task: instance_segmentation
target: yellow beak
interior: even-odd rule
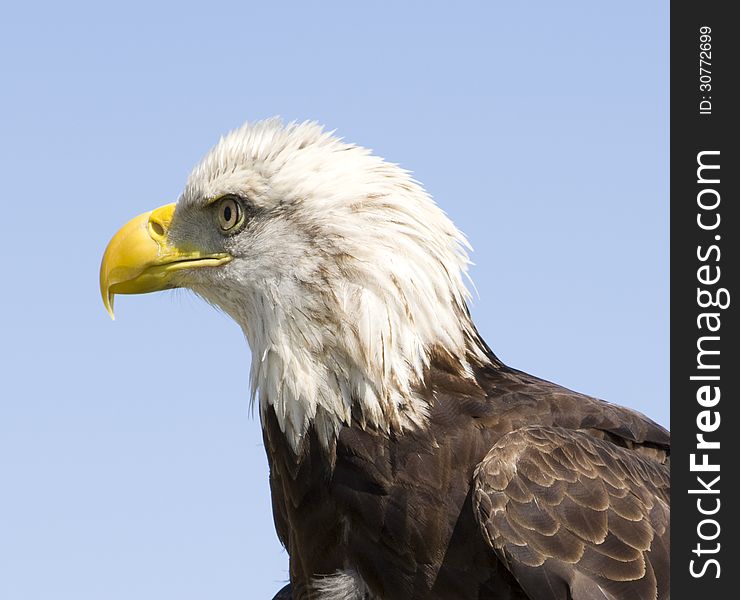
[[[131,220],[116,233],[107,246],[102,261],[100,271],[100,288],[103,302],[110,316],[114,318],[113,306],[115,294],[135,294],[151,292],[178,287],[173,280],[173,274],[178,270],[221,265],[230,261],[232,257],[224,253],[209,254],[190,250],[186,251],[169,244],[168,237],[169,229],[176,205],[172,203],[143,214]]]

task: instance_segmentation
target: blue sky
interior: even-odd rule
[[[350,3],[127,3],[108,8],[101,3],[18,3],[4,7],[0,25],[0,161],[3,185],[3,273],[0,291],[0,597],[7,600],[269,598],[286,578],[287,559],[273,532],[265,461],[258,420],[250,414],[247,390],[249,353],[238,327],[184,291],[118,299],[115,324],[106,315],[98,294],[98,265],[107,240],[129,217],[176,199],[190,168],[223,133],[245,121],[271,116],[319,120],[342,135],[413,171],[474,245],[475,320],[490,345],[505,362],[575,389],[639,409],[663,424],[668,424],[668,2],[609,2],[521,3]]]

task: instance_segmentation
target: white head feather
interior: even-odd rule
[[[343,142],[314,123],[284,125],[277,119],[245,125],[222,138],[193,171],[177,207],[185,222],[188,212],[228,193],[247,199],[252,210],[246,228],[230,241],[233,261],[188,284],[194,291],[225,310],[242,326],[252,351],[251,383],[253,396],[258,393],[262,417],[271,406],[290,445],[297,451],[311,424],[327,446],[341,425],[352,423],[387,430],[422,426],[427,414],[427,403],[419,394],[432,352],[442,352],[464,372],[470,372],[470,361],[484,362],[487,358],[465,308],[469,295],[463,280],[468,264],[465,238],[408,172],[371,154],[367,149]]]

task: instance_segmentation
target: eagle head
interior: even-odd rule
[[[226,312],[242,327],[252,351],[251,379],[252,397],[258,394],[261,414],[271,409],[291,446],[297,452],[309,428],[314,426],[323,444],[328,445],[341,426],[352,423],[388,431],[423,426],[429,407],[422,390],[431,359],[437,355],[462,373],[470,373],[472,361],[487,361],[487,352],[471,322],[466,304],[469,295],[464,282],[468,263],[466,239],[408,172],[359,146],[344,142],[314,123],[288,124],[273,119],[246,125],[224,136],[193,170],[178,201],[134,218],[111,239],[101,263],[100,286],[105,305],[112,317],[114,296],[186,287]]]

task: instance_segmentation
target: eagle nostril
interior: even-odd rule
[[[149,225],[152,236],[153,237],[161,238],[164,237],[165,231],[163,226],[159,223],[155,221],[150,221]]]

